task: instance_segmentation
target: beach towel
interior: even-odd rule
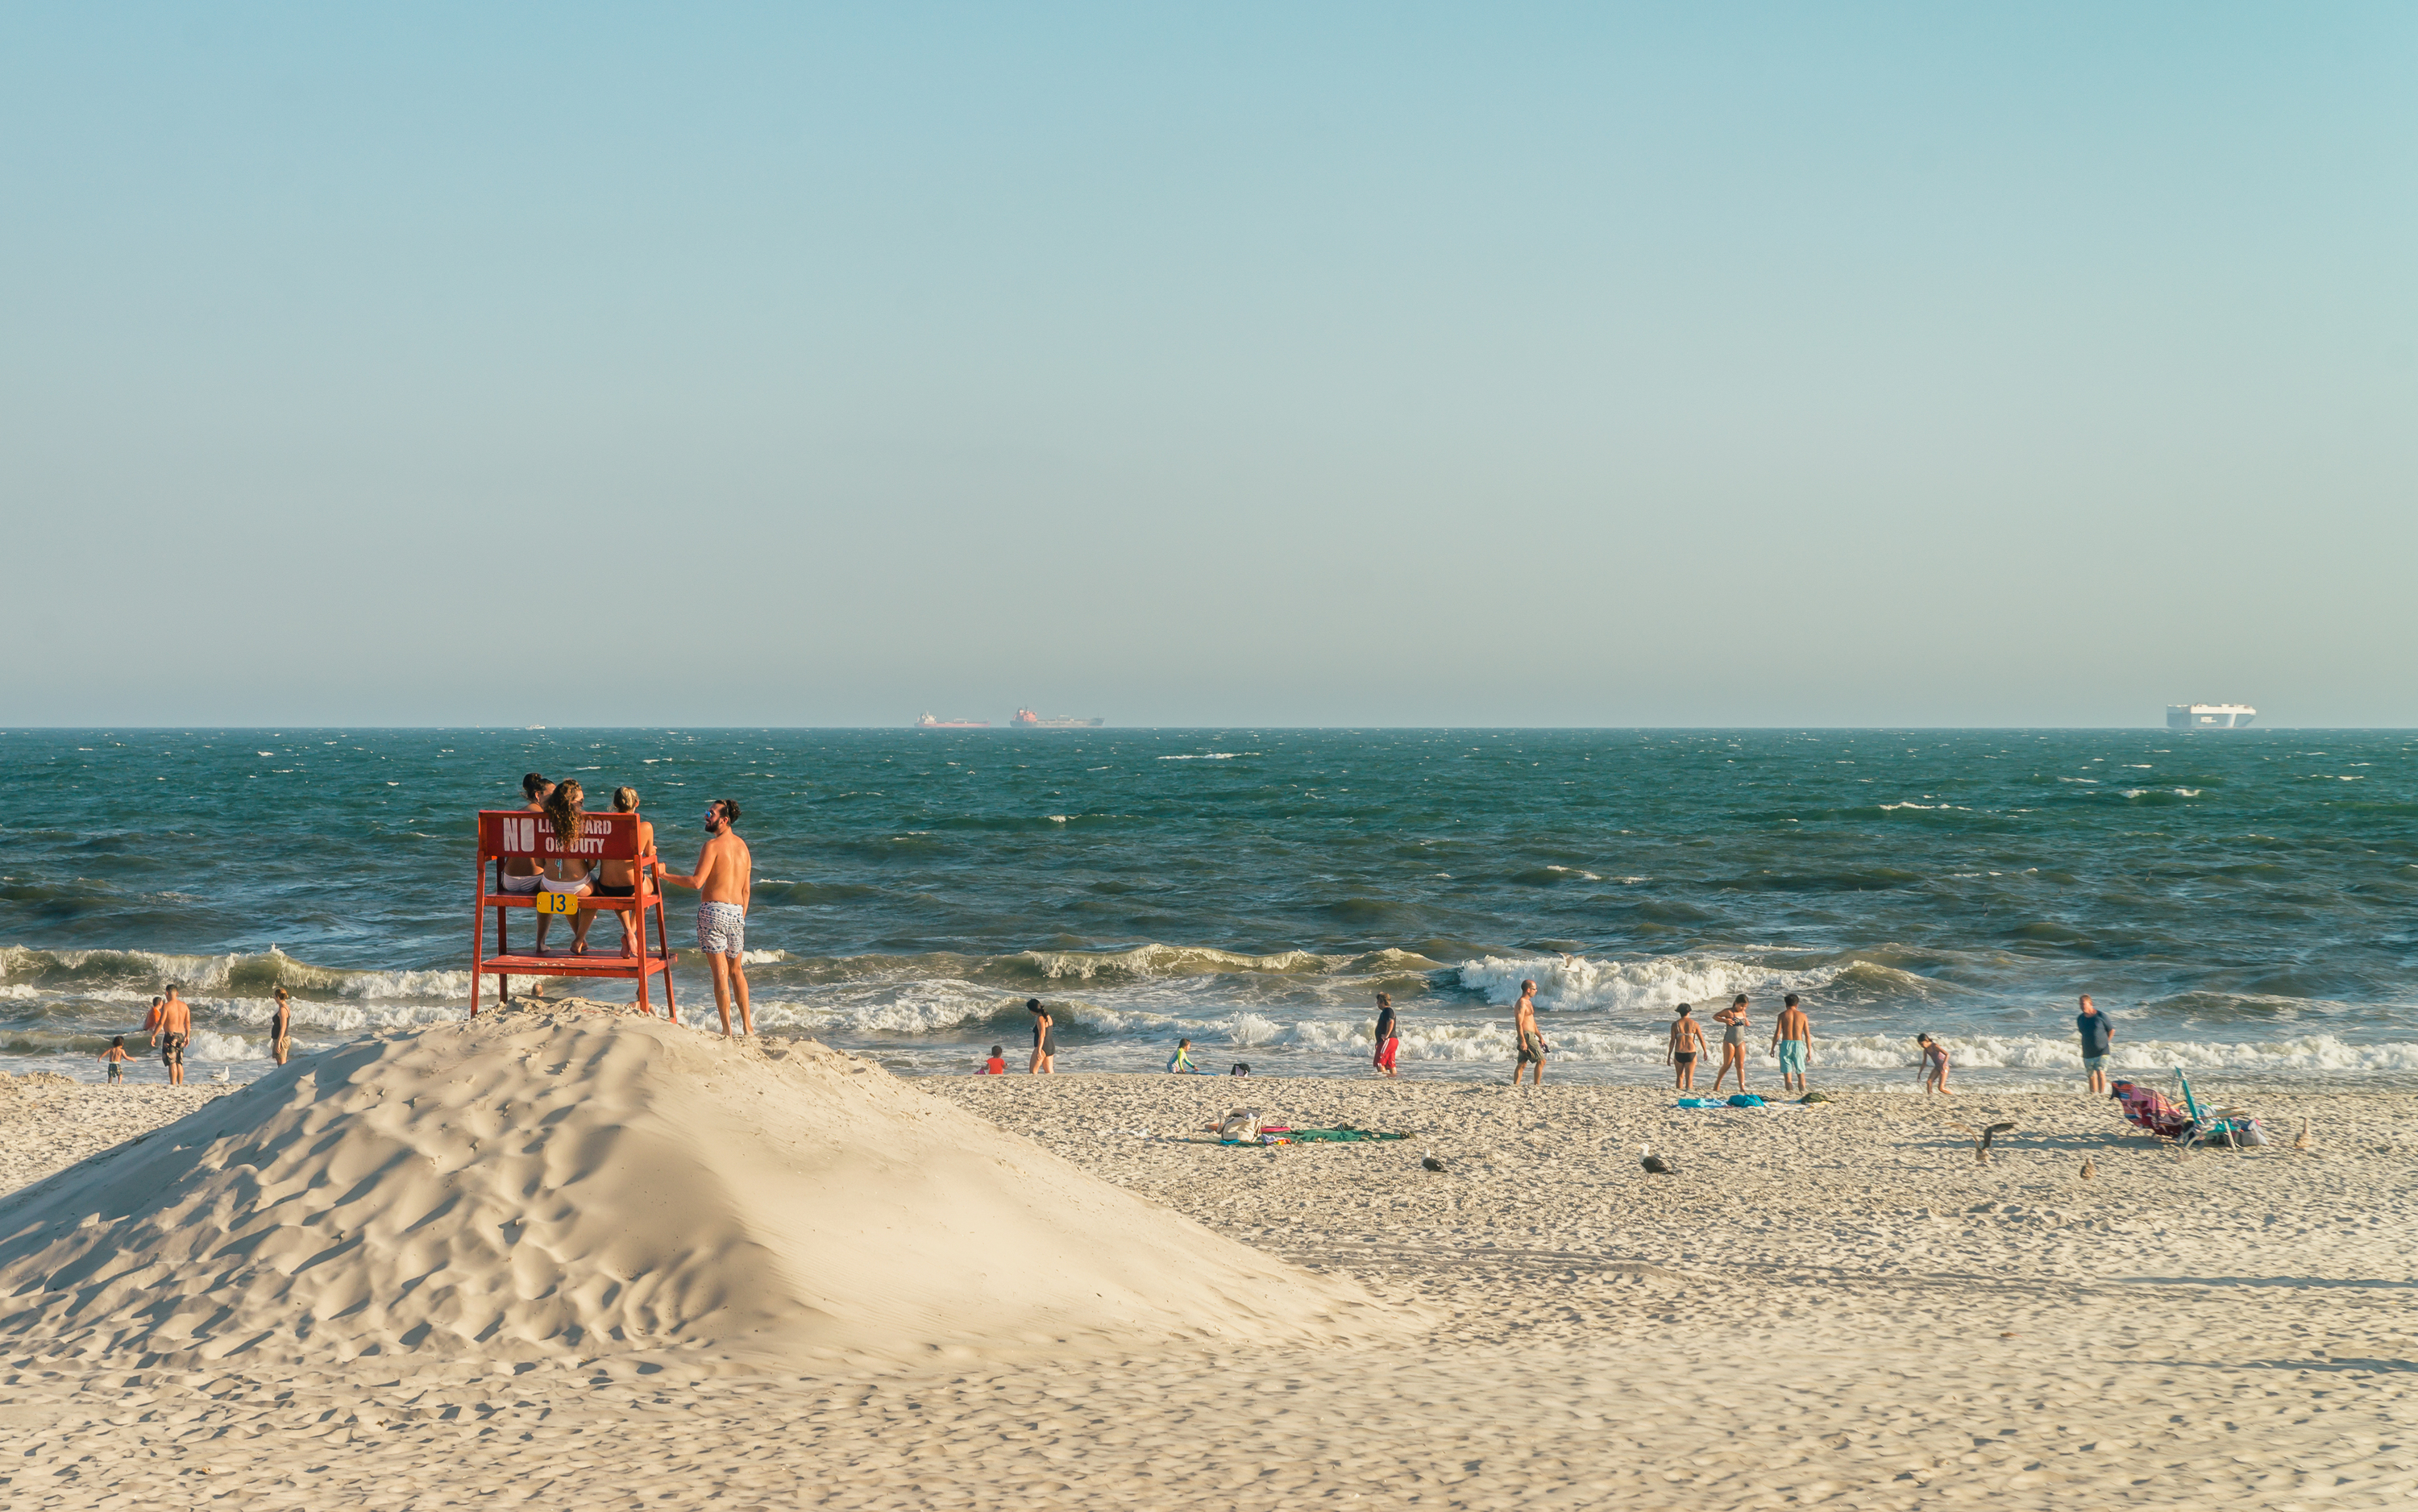
[[[1737,1093],[1727,1098],[1727,1106],[1734,1107],[1761,1107],[1767,1106],[1764,1098],[1757,1094]]]
[[[1389,1133],[1361,1129],[1350,1124],[1332,1128],[1305,1128],[1289,1131],[1293,1142],[1358,1142],[1405,1139],[1410,1136],[1400,1133]]]

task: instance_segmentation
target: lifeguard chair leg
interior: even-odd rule
[[[480,1000],[481,967],[483,959],[483,935],[484,907],[474,905],[474,928],[472,971],[471,976],[472,985],[469,1016],[474,1019],[478,1014]],[[482,859],[478,872],[479,904],[483,905],[485,866]]]

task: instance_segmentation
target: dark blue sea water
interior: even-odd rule
[[[580,777],[596,807],[615,784],[637,786],[671,858],[692,856],[706,798],[739,798],[758,864],[749,968],[761,1025],[870,1052],[900,1071],[966,1071],[996,1042],[1019,1064],[1029,995],[1059,1010],[1063,1070],[1156,1068],[1181,1034],[1213,1065],[1246,1059],[1262,1072],[1346,1074],[1362,1061],[1372,992],[1389,990],[1402,1010],[1411,1076],[1507,1075],[1509,1003],[1523,974],[1540,980],[1553,1077],[1657,1079],[1672,1006],[1753,993],[1762,1026],[1783,990],[1802,993],[1816,1020],[1816,1079],[1912,1085],[1911,1034],[1926,1028],[1949,1040],[1961,1076],[2003,1083],[2071,1080],[2073,996],[2088,990],[2117,1016],[2119,1064],[2280,1077],[2390,1081],[2418,1066],[2418,741],[2405,732],[1038,731],[381,731],[287,729],[0,733],[0,1065],[99,1076],[93,1059],[169,978],[199,999],[193,1076],[259,1074],[272,985],[297,992],[304,1045],[465,1011],[474,810],[516,805],[522,771]],[[681,967],[682,1003],[712,1016],[702,973]]]

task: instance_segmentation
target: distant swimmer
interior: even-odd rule
[[[1515,1016],[1515,1031],[1518,1042],[1518,1059],[1515,1064],[1513,1084],[1516,1088],[1520,1083],[1523,1069],[1533,1064],[1535,1068],[1532,1085],[1540,1089],[1548,1047],[1536,1020],[1534,1000],[1538,985],[1533,981],[1523,981]]]
[[[1799,997],[1793,993],[1784,996],[1783,1011],[1776,1021],[1771,1046],[1778,1057],[1784,1091],[1806,1092],[1806,1070],[1810,1061],[1810,1019],[1799,1005]]]
[[[190,1006],[181,998],[179,985],[169,984],[151,1039],[152,1046],[159,1048],[172,1086],[184,1085],[184,1056],[192,1033]]]
[[[1667,1061],[1675,1067],[1676,1091],[1692,1091],[1696,1061],[1707,1048],[1702,1026],[1693,1016],[1691,1003],[1680,1003],[1670,1030]]]
[[[1713,1091],[1719,1092],[1725,1076],[1735,1072],[1737,1091],[1744,1093],[1750,999],[1745,993],[1738,993],[1729,1008],[1715,1016],[1715,1021],[1724,1026],[1721,1060]]]
[[[1033,1018],[1033,1046],[1028,1074],[1054,1074],[1054,1020],[1039,999],[1028,1000],[1026,1006]]]
[[[599,864],[594,882],[594,894],[601,897],[634,897],[640,866],[656,858],[654,831],[650,822],[641,818],[637,825],[637,858],[634,860],[605,860]],[[614,913],[620,929],[620,954],[629,957],[642,953],[644,934],[643,921],[635,911]],[[636,789],[625,786],[617,787],[611,796],[615,813],[637,815],[640,800]]]
[[[508,857],[502,862],[500,888],[505,893],[527,894],[539,892],[541,873],[539,863],[532,857]],[[533,771],[525,775],[522,784],[525,798],[524,812],[541,812],[555,787],[540,774]]]
[[[742,810],[735,800],[712,800],[704,816],[708,836],[693,875],[664,873],[663,879],[669,884],[700,892],[696,937],[711,968],[723,1033],[730,1034],[730,1006],[735,994],[743,1033],[752,1035],[752,1016],[742,962],[745,917],[752,894],[752,853],[734,830]]]
[[[1376,995],[1378,1012],[1374,1033],[1375,1051],[1373,1064],[1377,1071],[1389,1077],[1397,1076],[1396,1061],[1399,1049],[1399,1022],[1389,996],[1381,992]]]
[[[282,1066],[289,1062],[291,1046],[292,1015],[288,990],[281,985],[274,989],[275,1006],[271,1023],[272,1036],[272,1053],[276,1063]]]
[[[2085,995],[2080,998],[2076,1024],[2089,1093],[2104,1096],[2108,1092],[2104,1067],[2111,1050],[2113,1034],[2112,1020],[2096,1008],[2091,997]]]

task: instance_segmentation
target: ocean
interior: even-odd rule
[[[2405,732],[1214,730],[226,730],[7,731],[0,742],[0,1067],[101,1077],[97,1057],[172,979],[196,1002],[191,1079],[263,1074],[272,986],[294,993],[301,1050],[467,1010],[475,810],[518,806],[521,772],[579,777],[597,809],[617,784],[637,787],[668,860],[693,860],[708,798],[737,798],[758,869],[746,965],[761,1030],[808,1033],[908,1074],[972,1071],[993,1043],[1019,1068],[1029,1046],[1027,997],[1048,1001],[1060,1022],[1060,1070],[1155,1070],[1185,1035],[1202,1064],[1270,1075],[1365,1075],[1373,993],[1390,992],[1401,1015],[1407,1077],[1507,1077],[1517,984],[1536,978],[1553,1080],[1661,1081],[1664,1028],[1676,1004],[1753,995],[1758,1054],[1782,992],[1799,992],[1815,1022],[1815,1083],[1915,1087],[1915,1032],[1946,1039],[1961,1083],[2075,1085],[2074,995],[2089,991],[2117,1021],[2116,1064],[2134,1071],[2406,1087],[2418,1077],[2418,738]],[[692,949],[675,979],[689,1021],[712,1024],[712,992]],[[674,894],[673,942],[693,945],[693,904]]]

